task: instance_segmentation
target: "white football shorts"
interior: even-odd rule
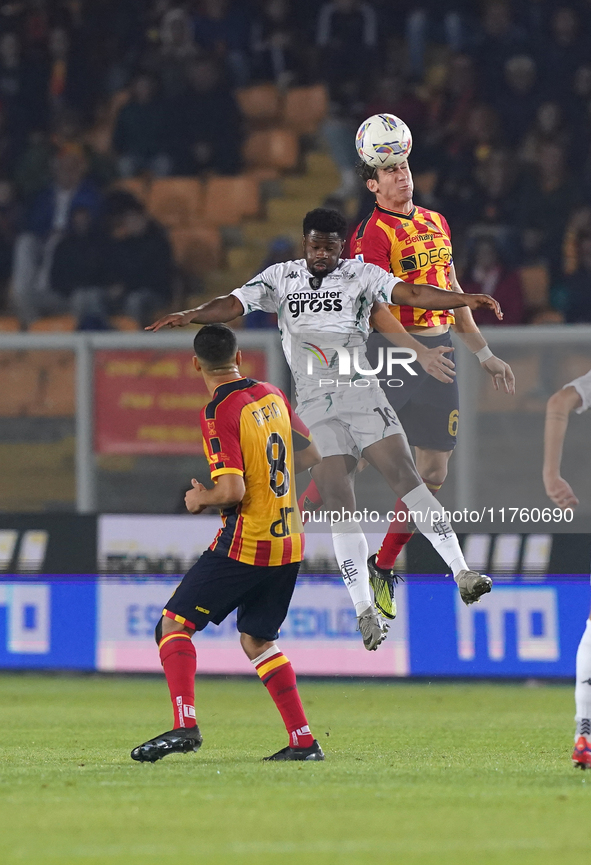
[[[359,460],[364,449],[378,441],[392,435],[406,435],[396,414],[389,404],[379,384],[371,381],[369,385],[364,387],[346,386],[339,390],[307,400],[297,407],[296,412],[309,429],[322,457],[344,454],[348,454]]]

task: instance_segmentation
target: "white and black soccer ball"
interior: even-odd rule
[[[391,114],[378,114],[370,117],[361,124],[356,135],[356,149],[361,160],[374,168],[383,168],[398,164],[406,160],[410,153],[412,146],[412,136],[409,128],[401,119]]]

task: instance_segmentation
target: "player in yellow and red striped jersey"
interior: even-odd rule
[[[452,250],[450,229],[444,217],[437,212],[416,206],[406,215],[396,213],[376,203],[374,209],[358,227],[351,244],[351,256],[377,265],[410,283],[428,283],[445,290],[452,290]],[[420,333],[422,329],[450,325],[455,322],[454,314],[449,310],[426,310],[409,306],[390,305],[390,310],[406,329]]]
[[[450,292],[462,292],[454,269],[450,229],[444,217],[435,211],[416,206],[413,201],[413,182],[409,165],[406,161],[395,166],[377,169],[362,163],[361,174],[368,188],[377,197],[374,209],[360,224],[352,237],[349,257],[377,266],[408,283],[429,284]],[[414,446],[417,469],[429,490],[436,494],[445,480],[448,461],[455,447],[459,421],[458,390],[454,372],[449,372],[446,381],[438,380],[427,374],[421,365],[416,362],[412,365],[415,375],[403,370],[399,376],[402,386],[383,381],[382,387],[390,404],[400,419],[410,444]],[[495,388],[503,387],[506,393],[514,393],[514,377],[509,365],[491,353],[468,308],[429,310],[405,305],[389,304],[390,309],[402,332],[406,330],[426,348],[441,347],[444,351],[453,352],[449,329],[453,327],[493,379]],[[397,556],[413,534],[404,515],[408,516],[408,509],[399,498],[395,508],[396,517],[391,523],[378,554],[370,557],[368,565],[377,607],[389,618],[395,618],[393,571]],[[379,347],[387,348],[388,341],[375,331],[369,338],[367,355],[370,367],[376,367]],[[300,500],[302,510],[312,510],[320,506],[322,499],[315,484],[312,480]]]
[[[352,241],[351,256],[374,264],[410,283],[429,283],[451,292],[462,292],[454,268],[450,229],[444,217],[435,211],[415,205],[413,201],[413,181],[409,165],[407,161],[391,167],[375,169],[365,164],[361,165],[361,174],[368,188],[377,197],[374,209],[359,225]],[[446,479],[448,462],[455,446],[459,423],[459,402],[456,378],[446,383],[425,374],[420,365],[415,363],[416,376],[401,375],[402,387],[384,389],[390,403],[400,418],[410,444],[414,446],[417,469],[429,489],[435,494]],[[501,387],[509,394],[514,393],[514,376],[509,365],[492,354],[468,308],[433,310],[391,305],[390,309],[403,328],[426,346],[442,346],[454,350],[448,330],[452,327],[492,377],[495,389]],[[368,561],[374,590],[384,589],[381,583],[390,581],[397,556],[412,534],[410,526],[399,519],[399,512],[408,511],[399,499],[396,505],[396,518],[391,524],[378,553]],[[368,359],[377,351],[382,338],[374,333],[369,342]]]
[[[198,750],[203,741],[196,721],[194,688],[196,654],[191,637],[211,622],[218,625],[236,608],[241,644],[277,706],[289,735],[289,744],[265,760],[324,760],[324,754],[310,731],[298,693],[294,671],[276,643],[280,627],[286,617],[303,554],[302,526],[295,496],[295,472],[319,463],[320,456],[305,425],[291,411],[287,398],[273,385],[243,377],[239,370],[241,358],[233,331],[223,325],[207,325],[195,336],[195,364],[213,398],[201,413],[201,424],[214,487],[208,490],[194,479],[185,499],[188,510],[197,515],[210,505],[220,507],[224,523],[211,546],[189,570],[165,608],[155,633],[173,704],[175,728],[136,747],[130,755],[140,762],[155,762],[170,753]]]
[[[246,493],[240,504],[222,512],[223,525],[211,546],[211,550],[250,565],[273,566],[302,561],[303,555],[303,529],[295,495],[293,478],[292,435],[296,448],[306,448],[311,440],[309,432],[297,416],[292,414],[289,402],[279,389],[268,383],[241,378],[218,387],[213,400],[201,411],[201,422],[206,452],[213,480],[227,474],[235,474],[245,479]]]

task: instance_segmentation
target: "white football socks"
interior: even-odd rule
[[[576,654],[576,676],[575,695],[576,713],[575,717],[576,725],[575,742],[580,736],[584,736],[591,741],[591,619],[588,620]]]
[[[362,613],[372,604],[367,564],[368,552],[367,540],[359,523],[352,520],[335,523],[331,527],[333,546],[338,565],[358,616]]]
[[[455,578],[463,570],[468,569],[455,533],[446,519],[438,519],[434,522],[432,518],[433,512],[443,518],[443,507],[428,489],[426,485],[423,483],[400,498],[409,510],[417,528],[429,541],[451,569]]]

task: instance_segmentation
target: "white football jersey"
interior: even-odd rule
[[[583,404],[574,411],[579,414],[582,413],[591,407],[591,369],[589,372],[564,385],[563,389],[570,386],[574,387],[577,392],[580,396]]]
[[[323,277],[314,277],[310,272],[304,259],[271,265],[242,287],[231,292],[241,301],[245,314],[255,310],[276,313],[285,356],[294,376],[299,403],[331,391],[331,384],[324,384],[320,394],[317,381],[334,381],[333,391],[339,386],[335,383],[340,376],[337,346],[357,350],[355,357],[360,367],[367,370],[368,364],[365,355],[365,347],[370,330],[370,316],[374,301],[390,303],[393,286],[402,281],[375,265],[355,260],[340,260],[335,270]]]

